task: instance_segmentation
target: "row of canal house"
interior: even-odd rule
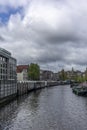
[[[17,68],[17,80],[20,81],[25,81],[29,80],[28,73],[29,65],[18,65]],[[57,81],[59,78],[58,73],[53,73],[52,71],[46,70],[40,70],[40,81],[44,81],[49,80],[47,81],[52,80]]]
[[[40,70],[40,80],[49,80],[47,81],[51,80],[55,81],[59,80],[59,76],[58,73],[55,73],[49,70]]]
[[[11,53],[4,49],[0,48],[0,103],[3,99],[4,101],[7,97],[14,96],[15,96],[17,92],[17,83],[16,68],[16,59],[11,56]]]

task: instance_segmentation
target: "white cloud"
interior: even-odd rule
[[[20,6],[24,6],[23,7],[27,5],[30,1],[31,0],[0,0],[0,6],[10,6],[8,7],[12,6],[10,7],[15,7],[15,8]]]
[[[38,2],[35,0],[29,1],[31,0],[23,0],[19,1],[13,0],[9,1],[3,0],[4,1],[0,1],[0,5],[3,7],[8,6],[16,8],[17,7],[22,6],[24,12],[20,12],[25,16],[21,18],[21,14],[17,12],[16,14],[11,14],[11,15],[7,24],[8,25],[0,26],[0,46],[5,48],[11,51],[16,58],[17,56],[18,63],[24,63],[36,62],[41,64],[44,68],[48,66],[54,70],[53,64],[55,66],[55,70],[59,69],[58,68],[58,64],[62,66],[60,67],[71,68],[69,67],[74,66],[77,68],[86,67],[87,62],[86,58],[87,54],[86,50],[87,48],[86,42],[87,38],[87,23],[86,25],[87,17],[87,11],[86,4],[87,4],[86,0],[81,0],[77,1],[73,0],[69,1],[70,0],[59,1],[53,0],[49,1],[45,0],[39,0]],[[79,7],[78,5],[79,2]]]

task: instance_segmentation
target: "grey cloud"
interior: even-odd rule
[[[33,62],[39,63],[42,67],[46,68],[48,66],[54,70],[55,69],[56,70],[64,67],[65,68],[69,68],[73,66],[81,68],[86,67],[87,63],[86,56],[87,58],[87,45],[86,40],[87,42],[87,35],[86,37],[87,31],[87,26],[85,20],[87,20],[87,9],[84,10],[83,5],[80,4],[79,8],[76,8],[78,4],[75,0],[71,1],[71,2],[68,0],[56,3],[51,0],[51,2],[48,2],[46,6],[48,7],[46,9],[44,5],[45,4],[41,4],[42,0],[38,0],[41,2],[38,4],[42,7],[40,11],[40,8],[39,10],[37,5],[34,5],[34,2],[30,2],[33,3],[29,5],[29,9],[27,6],[27,12],[26,10],[22,13],[26,15],[24,17],[22,20],[20,14],[16,14],[11,16],[6,26],[2,28],[0,26],[0,33],[2,34],[0,37],[0,41],[4,41],[3,42],[0,47],[4,47],[4,48],[9,50],[12,52],[13,56],[17,58],[18,64],[27,64]],[[85,16],[83,17],[84,12],[85,12]],[[80,0],[81,4],[83,2]],[[48,9],[49,8],[50,10],[49,12]],[[46,14],[48,13],[50,16]],[[51,4],[54,3],[53,5]]]
[[[5,41],[5,38],[0,35],[0,41],[3,42]]]

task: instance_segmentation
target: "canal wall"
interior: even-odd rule
[[[52,81],[27,81],[23,82],[23,80],[21,83],[21,81],[17,83],[17,95],[19,96],[25,94],[26,94],[31,91],[38,90],[36,89],[41,89],[46,87],[50,87],[53,86],[58,85],[58,82]]]
[[[37,91],[35,90],[41,89],[46,87],[50,87],[53,86],[58,85],[58,82],[52,81],[19,81],[21,82],[17,82],[16,87],[14,86],[14,84],[12,88],[12,84],[10,88],[8,83],[8,85],[6,85],[4,83],[4,87],[2,83],[1,85],[0,83],[0,106],[2,106],[2,105],[7,103],[12,100],[18,96],[21,96],[28,93],[32,91]],[[14,89],[15,87],[17,89]]]

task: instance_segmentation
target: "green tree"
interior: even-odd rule
[[[84,82],[85,81],[85,77],[84,77],[81,75],[82,76],[78,75],[77,74],[75,81],[80,82]]]
[[[86,67],[85,74],[85,79],[87,82],[87,69]]]
[[[67,78],[67,74],[64,69],[62,69],[60,75],[59,76],[61,80],[66,80]]]
[[[40,68],[38,64],[31,63],[28,70],[28,76],[30,80],[39,80],[40,76]]]

